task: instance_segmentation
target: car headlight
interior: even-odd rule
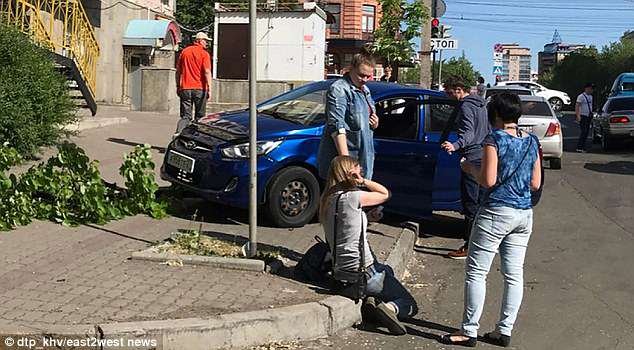
[[[236,159],[245,159],[249,157],[249,142],[224,148],[221,151],[224,157]],[[265,155],[269,153],[279,146],[283,141],[281,140],[277,140],[275,141],[261,141],[257,142],[257,155]]]

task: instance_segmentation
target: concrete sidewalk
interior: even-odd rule
[[[203,319],[224,314],[280,308],[324,300],[327,296],[316,292],[314,287],[290,279],[263,273],[217,269],[201,266],[171,266],[129,259],[132,252],[144,249],[152,242],[165,239],[179,229],[198,229],[200,224],[205,233],[231,239],[248,236],[247,212],[241,210],[226,208],[194,199],[185,199],[179,209],[172,211],[172,216],[162,220],[154,220],[145,216],[130,217],[101,226],[91,225],[69,228],[49,222],[36,222],[9,232],[0,232],[0,253],[3,263],[0,270],[0,334],[7,334],[13,331],[50,333],[62,326],[79,325],[89,330],[98,325],[155,320]],[[122,184],[118,171],[124,153],[131,151],[136,144],[151,144],[157,172],[165,149],[176,126],[177,117],[150,113],[131,113],[118,109],[111,109],[110,116],[126,118],[129,122],[102,128],[84,130],[73,141],[85,149],[89,157],[99,160],[103,179]],[[261,226],[258,230],[259,243],[280,248],[290,259],[297,259],[313,242],[313,236],[322,232],[317,223],[298,229],[279,229]],[[399,227],[377,224],[370,227],[371,245],[381,260],[386,260],[404,231]],[[190,220],[195,212],[198,222]],[[398,249],[412,250],[406,246]]]

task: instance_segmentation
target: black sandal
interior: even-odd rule
[[[511,340],[511,336],[504,335],[498,332],[492,332],[484,334],[483,339],[492,344],[495,345],[503,347],[509,347],[510,345]]]
[[[458,345],[468,347],[476,347],[477,343],[477,337],[468,337],[468,340],[455,341],[450,338],[453,336],[457,336],[460,334],[445,334],[447,335],[443,335],[440,339],[440,342],[446,345]],[[464,336],[466,335],[461,335]]]

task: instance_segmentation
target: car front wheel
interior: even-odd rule
[[[274,176],[270,183],[266,203],[266,207],[269,217],[274,225],[281,227],[300,227],[309,223],[314,217],[317,211],[319,204],[320,191],[318,182],[315,176],[308,170],[304,168],[296,166],[292,166],[284,169]]]
[[[563,108],[563,100],[557,97],[553,97],[548,100],[554,111],[557,112],[561,111]]]

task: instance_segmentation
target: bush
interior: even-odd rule
[[[0,83],[0,140],[6,141],[24,157],[31,157],[37,151],[40,146],[48,146],[56,144],[58,140],[68,133],[63,130],[63,126],[76,121],[76,107],[69,95],[65,79],[62,75],[55,70],[52,57],[49,51],[34,44],[29,37],[12,27],[0,23]]]

